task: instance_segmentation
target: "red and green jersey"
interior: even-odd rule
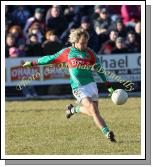
[[[52,64],[59,63],[65,63],[67,64],[70,75],[70,82],[72,89],[75,89],[79,87],[80,86],[88,84],[92,82],[95,82],[93,76],[93,67],[101,67],[99,60],[94,52],[94,51],[89,48],[85,51],[81,51],[73,47],[67,47],[69,48],[65,48],[53,55],[50,55],[44,56],[40,58],[35,62],[34,60],[32,63],[33,65],[37,64],[38,65]],[[106,78],[104,74],[102,73],[97,72],[103,81],[106,82]]]

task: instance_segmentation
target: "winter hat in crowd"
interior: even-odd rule
[[[106,8],[102,8],[101,11],[101,13],[108,13],[108,10]]]
[[[81,19],[81,23],[90,23],[90,20],[88,16],[83,16]]]
[[[35,13],[43,13],[44,11],[44,9],[40,8],[36,8],[35,11]]]
[[[116,39],[116,43],[123,43],[124,42],[124,38],[123,37],[119,37]]]

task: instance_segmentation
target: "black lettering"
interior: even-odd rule
[[[110,68],[115,68],[116,66],[116,62],[113,58],[110,62],[112,62],[110,64]]]
[[[140,67],[141,65],[141,56],[138,56],[137,63]]]
[[[125,62],[125,60],[124,59],[120,59],[118,62],[118,66],[122,68],[124,68]]]
[[[108,68],[108,61],[107,60],[103,60],[103,57],[101,57],[101,62],[104,67]]]
[[[128,56],[124,57],[126,58],[125,61],[126,67],[128,67]]]

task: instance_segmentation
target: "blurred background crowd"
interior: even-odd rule
[[[92,6],[92,5],[86,6],[88,5],[74,5],[70,6],[66,5],[59,5],[47,6],[43,5],[39,6],[32,6],[20,5],[16,6],[8,5],[5,9],[6,13],[5,22],[5,27],[6,45],[5,56],[8,58],[19,57],[42,56],[55,53],[61,49],[70,46],[68,42],[68,37],[71,30],[75,28],[81,27],[89,32],[90,36],[89,42],[88,46],[92,48],[97,54],[136,53],[141,53],[141,6],[139,5],[99,5]]]

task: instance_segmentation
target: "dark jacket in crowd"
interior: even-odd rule
[[[91,29],[87,30],[90,36],[88,43],[88,46],[91,48],[97,53],[100,47],[99,39],[98,36],[93,28],[89,28]]]
[[[115,47],[112,51],[112,54],[119,54],[124,53],[128,53],[128,49],[126,48],[119,49]]]
[[[95,19],[94,26],[94,27],[98,27],[103,29],[104,28],[109,28],[111,24],[111,19],[109,17],[105,20],[99,17],[96,21]]]
[[[41,47],[41,44],[39,43],[31,43],[27,45],[26,48],[26,55],[27,57],[36,56],[43,56],[43,51]]]
[[[141,34],[135,33],[135,37],[140,49],[141,52]]]
[[[60,39],[65,46],[69,46],[68,39],[71,29],[76,28],[78,28],[79,27],[77,23],[78,22],[72,21],[74,22],[69,23],[68,27],[61,35],[59,39]]]
[[[58,37],[60,37],[60,35],[64,32],[68,25],[66,19],[64,17],[60,16],[56,18],[51,17],[49,18],[47,24],[47,28],[50,29],[54,30]]]
[[[134,43],[126,43],[127,49],[128,49],[128,53],[140,53],[141,52],[141,48],[139,46],[137,42],[132,42]]]
[[[42,45],[43,51],[43,55],[50,55],[54,54],[63,48],[63,44],[59,43],[61,42],[53,41],[55,42],[51,41],[45,41]]]

